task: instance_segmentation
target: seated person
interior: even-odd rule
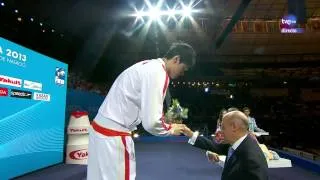
[[[226,110],[227,109],[222,109],[220,112],[218,121],[217,122],[217,126],[215,134],[215,138],[214,138],[217,143],[222,143],[223,141],[223,136],[221,132],[221,124],[223,116],[228,112],[235,111],[239,111],[239,109],[235,107],[231,107],[229,108]]]
[[[265,131],[262,129],[261,129],[257,126],[255,118],[251,117],[250,114],[250,109],[248,107],[244,107],[243,109],[243,113],[248,117],[249,123],[249,131],[252,132],[267,132]]]
[[[223,108],[223,110],[222,108],[219,114],[219,116],[217,120],[216,132],[220,130],[221,128],[221,124],[223,116],[227,113],[227,110]]]
[[[222,108],[219,114],[219,117],[217,121],[216,131],[215,132],[215,136],[214,138],[217,143],[221,143],[223,141],[223,137],[221,131],[221,124],[223,116],[227,113],[227,110],[223,108],[223,110]]]

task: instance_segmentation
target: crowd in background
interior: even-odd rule
[[[109,85],[106,83],[94,83],[89,81],[80,73],[76,73],[70,72],[68,75],[68,88],[70,89],[86,91],[96,93],[102,95],[106,95],[109,88]]]

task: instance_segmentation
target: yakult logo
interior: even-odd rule
[[[71,128],[68,130],[72,133],[79,133],[88,132],[87,128]]]
[[[1,75],[0,76],[0,84],[12,86],[17,87],[21,87],[22,83],[22,80],[20,79],[15,78],[7,76]]]
[[[88,155],[88,153],[87,149],[83,149],[79,150],[76,150],[69,153],[69,157],[74,160],[82,160],[87,159]]]

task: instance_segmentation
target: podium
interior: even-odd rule
[[[291,160],[282,158],[278,159],[280,160],[269,160],[268,163],[268,168],[283,168],[292,167],[292,165]],[[222,155],[220,156],[219,157],[219,162],[217,162],[220,167],[224,167],[225,159],[226,161],[226,156]]]
[[[269,134],[269,132],[253,132],[257,137],[264,136],[268,136]]]
[[[87,164],[88,150],[89,136],[88,131],[89,133],[90,124],[88,116],[88,113],[83,111],[74,111],[76,112],[72,112],[70,118],[67,130],[68,138],[67,146],[66,151],[66,164]]]

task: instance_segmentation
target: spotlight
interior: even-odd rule
[[[53,29],[50,31],[55,32],[55,30]]]
[[[40,21],[40,24],[39,22],[40,26],[44,26],[43,25]]]
[[[169,17],[170,18],[176,19],[175,18],[176,11],[174,9],[170,9],[170,11],[169,9],[167,13]]]
[[[18,13],[19,11],[17,9],[13,12]]]
[[[133,136],[134,138],[138,138],[139,136],[139,134],[138,133],[134,133]]]
[[[159,19],[159,18],[161,14],[160,10],[159,9],[155,7],[156,8],[152,8],[148,13],[151,20],[155,20]]]
[[[23,20],[21,19],[23,18],[19,17],[16,19],[20,22]]]
[[[187,6],[186,5],[183,9],[183,16],[188,17],[190,17],[192,13],[192,11],[191,7]]]
[[[141,19],[143,15],[143,12],[139,11],[138,12],[137,11],[135,15],[137,19]]]
[[[1,6],[5,6],[5,3],[3,2],[2,1]]]
[[[30,21],[33,22],[35,20],[32,18],[30,18]]]
[[[209,87],[206,87],[205,90],[205,92],[209,92]]]

